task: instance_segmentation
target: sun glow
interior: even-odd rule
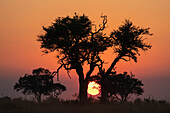
[[[100,88],[100,85],[93,81],[94,82],[90,82],[88,85],[88,92],[87,90],[88,94],[92,95],[96,95],[99,94],[100,90],[99,92]]]

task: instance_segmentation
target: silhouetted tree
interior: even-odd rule
[[[84,15],[80,16],[76,14],[72,17],[62,17],[57,18],[53,24],[47,28],[43,27],[45,34],[39,36],[38,41],[42,42],[41,43],[41,48],[44,48],[43,52],[46,53],[52,52],[56,51],[58,53],[57,58],[58,58],[58,62],[60,65],[56,72],[58,76],[59,70],[59,69],[63,67],[67,70],[68,74],[70,70],[75,69],[79,77],[79,94],[80,102],[82,103],[86,103],[87,101],[87,95],[88,79],[96,66],[98,66],[101,61],[100,56],[99,58],[99,53],[104,51],[107,47],[111,46],[111,42],[110,38],[106,37],[103,31],[107,22],[107,16],[101,16],[102,19],[103,17],[103,23],[99,26],[98,30],[95,25],[90,21],[88,17]],[[89,66],[89,70],[85,74],[83,71],[83,67],[86,62]]]
[[[0,103],[5,102],[11,102],[11,97],[5,96],[4,97],[0,97]]]
[[[44,95],[51,95],[49,94],[54,93],[58,91],[61,93],[61,92],[66,90],[66,87],[65,86],[58,83],[53,83],[53,77],[54,79],[53,73],[52,73],[47,69],[41,68],[37,68],[39,69],[36,69],[32,71],[32,75],[25,74],[24,77],[20,77],[19,81],[14,86],[14,90],[18,91],[22,90],[22,93],[25,94],[29,95],[32,94],[34,95],[38,102],[41,102],[41,96]]]
[[[52,97],[56,98],[54,99],[59,99],[59,95],[64,91],[66,90],[66,87],[63,85],[59,83],[55,83],[52,85],[52,89],[51,93]]]
[[[129,20],[125,19],[125,20],[122,25],[117,29],[119,30],[113,30],[113,33],[112,31],[110,37],[113,41],[113,51],[116,56],[108,69],[109,70],[104,71],[103,66],[102,68],[102,64],[99,69],[100,69],[101,77],[102,75],[101,82],[101,97],[103,102],[106,102],[107,100],[108,89],[107,84],[108,79],[109,75],[115,68],[115,66],[120,59],[122,59],[126,61],[130,61],[131,59],[137,62],[137,56],[140,55],[140,50],[146,51],[149,49],[151,49],[151,45],[146,43],[145,40],[146,38],[142,37],[145,35],[153,35],[149,32],[149,28],[141,28],[138,26],[133,25],[133,23]]]
[[[143,86],[142,81],[141,81],[136,78],[134,78],[134,75],[130,74],[132,75],[128,75],[127,72],[122,73],[124,74],[116,74],[116,75],[114,74],[109,76],[108,89],[108,93],[109,97],[113,96],[117,99],[122,102],[127,101],[127,99],[130,97],[128,96],[134,94],[138,95],[142,95],[142,94],[144,91],[142,87]]]

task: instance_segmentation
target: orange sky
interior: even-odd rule
[[[97,24],[101,23],[100,16],[102,13],[108,15],[108,28],[105,32],[109,32],[113,29],[116,29],[122,22],[125,18],[129,18],[137,25],[144,27],[151,27],[151,32],[155,34],[147,41],[153,44],[152,49],[146,52],[142,52],[141,56],[138,59],[138,63],[130,62],[129,63],[121,62],[117,65],[118,72],[128,71],[132,71],[137,77],[142,79],[144,78],[168,76],[170,75],[170,59],[170,52],[169,50],[170,46],[169,41],[170,43],[170,21],[170,0],[0,0],[0,54],[0,77],[1,81],[4,79],[14,79],[15,82],[11,80],[11,84],[15,83],[19,76],[21,76],[25,73],[31,73],[31,70],[40,67],[44,67],[50,69],[51,71],[55,70],[58,66],[55,58],[55,54],[46,55],[42,56],[39,42],[36,41],[38,35],[42,33],[42,26],[47,26],[51,24],[55,18],[62,16],[73,16],[75,11],[79,14],[86,14],[91,20]],[[64,71],[60,74],[64,76],[60,79],[67,84],[72,84],[72,87],[76,89],[78,84],[74,84],[72,83],[78,79],[74,72],[72,75],[72,81],[68,78]],[[110,53],[104,56],[106,62],[110,62]],[[4,92],[3,88],[1,88],[0,91]],[[107,68],[109,64],[105,66]]]

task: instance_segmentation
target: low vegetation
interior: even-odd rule
[[[85,105],[83,105],[79,104],[77,100],[64,100],[66,101],[61,100],[57,100],[50,98],[48,98],[40,103],[38,103],[34,101],[25,100],[21,98],[18,98],[12,99],[9,97],[4,97],[0,98],[0,113],[45,113],[90,113],[169,113],[170,111],[170,104],[168,103],[164,100],[144,99],[143,100],[138,98],[132,102],[120,103],[122,102],[115,102],[113,101],[106,104],[102,104],[98,103],[98,101],[91,98],[90,100],[89,98],[89,104]]]

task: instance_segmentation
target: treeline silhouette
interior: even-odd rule
[[[14,85],[14,90],[19,91],[23,91],[21,92],[25,95],[34,95],[38,103],[41,103],[41,99],[42,95],[44,96],[48,96],[50,100],[50,98],[55,100],[59,100],[60,99],[59,96],[62,92],[66,90],[66,87],[60,83],[54,83],[54,80],[53,80],[56,73],[55,71],[53,72],[51,72],[47,69],[41,68],[37,68],[39,69],[35,69],[32,71],[32,75],[25,74],[24,76],[19,78],[18,82]],[[108,89],[108,100],[110,97],[113,101],[113,97],[115,98],[114,101],[126,102],[129,97],[130,99],[129,95],[135,94],[137,95],[141,95],[144,91],[142,87],[143,86],[142,81],[139,80],[133,77],[136,76],[131,73],[131,75],[128,75],[127,72],[122,73],[124,74],[120,74],[112,73],[109,75],[109,78],[107,83]],[[99,72],[98,75],[93,76],[89,78],[88,83],[92,81],[94,81],[99,84],[101,85],[101,76]],[[76,93],[75,96],[77,99],[78,102],[79,98],[79,97]],[[101,97],[97,97],[100,99],[101,99]]]
[[[103,32],[107,27],[107,15],[101,15],[102,22],[99,26],[95,25],[89,18],[88,16],[75,14],[73,17],[58,17],[50,26],[46,27],[43,26],[44,33],[38,36],[37,41],[41,43],[41,48],[43,53],[47,54],[51,52],[56,52],[59,68],[52,74],[56,74],[59,80],[59,69],[64,68],[67,72],[70,78],[69,72],[74,69],[79,77],[79,99],[80,103],[85,104],[88,102],[88,98],[87,91],[89,81],[94,78],[92,74],[95,68],[99,69],[98,70],[98,81],[100,81],[101,89],[101,97],[99,97],[102,103],[106,103],[111,96],[115,96],[118,100],[123,101],[127,100],[129,94],[136,94],[140,95],[143,93],[142,82],[131,75],[125,75],[128,73],[120,74],[116,74],[116,65],[121,59],[127,62],[131,60],[137,62],[137,58],[140,54],[140,50],[146,51],[151,49],[151,44],[146,43],[144,35],[149,36],[153,34],[149,32],[149,28],[143,28],[134,25],[129,19],[125,19],[122,25],[120,25],[118,29],[112,31],[108,34]],[[38,78],[39,80],[36,85],[37,89],[33,86],[33,89],[24,85],[28,83],[23,83],[22,80],[27,81],[31,76],[35,76],[34,79],[37,79],[39,73],[35,75],[34,74],[35,71],[33,71],[33,75],[25,75],[22,79],[22,76],[19,81],[13,88],[17,90],[24,89],[23,93],[34,94],[38,101],[40,101],[41,95],[48,95],[55,90],[60,90],[60,87],[55,88],[55,83],[51,82],[54,76],[50,75],[45,81],[43,78]],[[113,61],[108,69],[104,69],[104,59],[100,58],[102,53],[109,49],[107,48],[112,48],[111,55],[113,52],[113,57],[110,58],[110,61]],[[89,66],[87,73],[84,72],[85,65]],[[43,91],[39,90],[40,87],[45,88]],[[44,86],[42,85],[38,86],[42,81]],[[48,74],[45,72],[46,76]]]
[[[20,98],[15,98],[11,99],[10,97],[1,97],[0,100],[0,112],[3,113],[81,113],[108,113],[112,112],[123,113],[169,113],[170,109],[170,104],[168,103],[164,100],[157,100],[150,98],[140,99],[138,98],[132,102],[120,103],[114,101],[110,101],[109,104],[101,104],[97,101],[91,98],[88,99],[89,104],[87,105],[80,105],[78,101],[74,100],[56,100],[52,98],[51,97],[47,98],[40,103],[38,103],[35,101],[31,100],[27,100]]]

